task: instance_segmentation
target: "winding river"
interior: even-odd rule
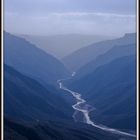
[[[68,80],[66,79],[60,79],[62,80],[58,80],[57,82],[59,85],[60,89],[64,90],[72,94],[73,98],[74,96],[76,100],[76,104],[72,105],[72,107],[75,111],[73,115],[74,120],[76,121],[78,120],[76,116],[77,116],[78,113],[82,113],[83,117],[82,122],[86,123],[87,124],[92,125],[92,126],[102,130],[110,132],[115,134],[124,135],[132,137],[136,137],[136,135],[129,133],[121,131],[116,129],[110,128],[106,126],[102,125],[98,125],[93,121],[90,119],[89,113],[95,109],[95,108],[87,104],[86,100],[82,99],[81,94],[80,94],[69,89],[64,86],[62,82],[65,80]],[[76,73],[72,73],[72,76],[76,75],[74,74]],[[68,79],[70,79],[69,77]]]

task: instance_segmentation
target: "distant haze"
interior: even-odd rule
[[[24,35],[17,35],[24,38],[30,42],[34,44],[38,47],[47,52],[60,59],[70,54],[79,49],[87,46],[96,42],[98,42],[104,40],[111,39],[114,37],[106,36],[92,35],[88,35],[70,34],[65,35],[59,34],[61,35],[42,36]]]
[[[24,1],[16,0],[4,0],[4,27],[6,31],[13,33],[20,34],[43,35],[69,34],[86,34],[112,36],[121,36],[127,33],[135,32],[135,24],[136,16],[135,18],[136,5],[135,7],[136,1],[134,0],[22,0]]]

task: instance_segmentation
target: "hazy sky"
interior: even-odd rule
[[[131,32],[135,32],[135,13],[136,9],[135,4],[135,0],[4,0],[4,28],[8,31],[13,33],[28,34],[44,35],[51,34],[63,34],[76,33],[83,34],[114,35],[121,35],[125,33]]]

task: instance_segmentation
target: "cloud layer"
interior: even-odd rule
[[[96,13],[76,12],[70,12],[68,13],[50,13],[45,16],[20,16],[19,14],[13,13],[14,14],[7,13],[5,21],[5,27],[8,31],[12,32],[28,34],[43,34],[41,35],[50,34],[67,34],[71,33],[88,34],[92,34],[113,35],[119,35],[123,34],[127,32],[134,32],[135,30],[135,16],[133,15],[121,15],[117,14],[101,13]]]
[[[67,34],[71,33],[88,34],[114,35],[121,35],[125,33],[131,32],[135,32],[135,26],[136,22],[135,15],[135,0],[116,0],[118,1],[110,0],[72,0],[26,0],[22,1],[16,0],[5,0],[4,23],[5,30],[15,33],[44,35],[49,34]]]

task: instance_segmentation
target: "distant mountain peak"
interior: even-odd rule
[[[124,37],[131,37],[131,38],[136,36],[136,33],[125,33]]]

